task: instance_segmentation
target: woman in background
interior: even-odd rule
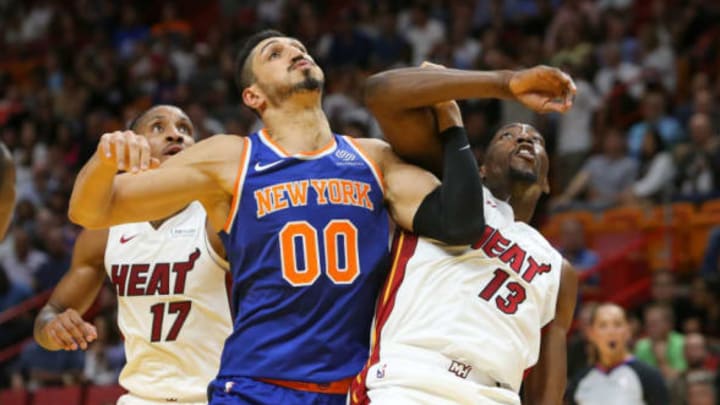
[[[571,382],[566,393],[566,404],[591,405],[599,404],[648,405],[666,405],[670,402],[666,386],[660,371],[635,359],[628,348],[631,337],[630,327],[624,310],[616,304],[605,303],[597,306],[591,314],[588,336],[595,353],[595,365],[587,368],[579,373]]]

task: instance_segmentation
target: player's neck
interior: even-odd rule
[[[326,116],[319,103],[313,105],[290,103],[285,103],[281,106],[266,110],[262,117],[267,129],[268,135],[289,153],[308,152],[323,148],[332,139],[332,132]]]
[[[511,186],[510,196],[508,201],[513,208],[516,220],[528,223],[530,222],[534,214],[541,191],[535,186],[526,187],[528,185],[516,183],[512,188]]]
[[[507,182],[503,184],[493,184],[485,183],[488,188],[496,198],[506,201],[512,207],[515,219],[522,222],[529,223],[533,216],[540,193],[538,188],[533,186],[529,187],[525,184],[518,182],[511,183]]]

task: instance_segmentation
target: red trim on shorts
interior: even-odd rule
[[[323,384],[321,383],[314,383],[295,381],[281,380],[262,378],[257,378],[257,380],[267,383],[295,390],[308,392],[346,395],[354,378],[350,377],[343,380]]]
[[[394,306],[397,293],[404,278],[408,261],[414,254],[418,241],[418,236],[404,231],[397,231],[393,240],[392,252],[393,262],[390,272],[378,300],[375,317],[375,327],[373,331],[371,342],[371,354],[364,368],[353,381],[350,391],[350,405],[362,405],[370,403],[367,393],[366,379],[369,368],[379,362],[380,338],[383,327],[389,318]]]

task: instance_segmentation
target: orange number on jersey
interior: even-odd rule
[[[313,284],[320,275],[320,265],[318,235],[316,229],[306,221],[288,222],[279,233],[282,273],[284,278],[293,286],[304,286]],[[353,282],[359,274],[359,261],[357,239],[357,229],[349,220],[332,220],[325,228],[323,232],[326,271],[329,278],[337,284],[348,284]],[[299,269],[298,254],[295,249],[298,245],[302,246],[302,256],[304,260],[304,269]],[[345,258],[344,264],[340,262],[340,253],[341,249]]]
[[[357,239],[357,229],[349,220],[333,220],[324,228],[324,235],[326,256],[326,269],[328,277],[337,284],[349,284],[353,282],[359,274],[359,265]],[[343,248],[345,259],[344,267],[340,268],[339,245],[339,236],[344,241]]]
[[[283,276],[291,285],[298,286],[310,285],[319,277],[320,271],[318,239],[316,230],[306,221],[288,222],[279,233],[281,256],[281,263]],[[299,269],[295,242],[296,238],[300,239],[300,246],[302,246],[304,261],[304,269]]]

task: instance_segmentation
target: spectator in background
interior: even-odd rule
[[[47,254],[34,248],[31,243],[30,237],[27,231],[19,227],[13,228],[13,238],[14,244],[12,253],[0,259],[0,262],[5,269],[8,277],[13,284],[17,284],[23,288],[28,288],[34,291],[36,284],[35,277],[39,268],[47,261]]]
[[[70,267],[71,258],[68,247],[66,243],[62,228],[58,227],[53,227],[48,234],[41,236],[44,238],[45,248],[48,254],[48,259],[44,264],[39,267],[35,278],[37,291],[44,291],[55,286]]]
[[[629,324],[624,310],[618,305],[607,303],[596,307],[590,318],[589,337],[597,356],[595,365],[580,372],[569,384],[566,395],[566,403],[573,404],[664,405],[668,404],[668,392],[662,376],[657,369],[635,359],[627,348],[631,337]]]
[[[619,130],[612,129],[604,136],[602,154],[592,156],[583,167],[573,178],[563,193],[552,202],[555,209],[581,209],[602,210],[613,206],[617,203],[621,191],[630,186],[635,180],[637,176],[637,162],[628,156],[625,152],[625,141]],[[583,200],[579,199],[584,191],[587,197]]]
[[[378,35],[373,42],[370,54],[370,68],[374,71],[378,71],[409,64],[412,56],[412,50],[410,46],[403,36],[397,31],[397,20],[396,15],[386,8],[382,8],[377,18],[378,30]]]
[[[592,85],[582,75],[578,75],[578,65],[566,64],[562,68],[575,79],[577,91],[572,109],[558,116],[558,123],[555,165],[563,169],[557,171],[556,176],[559,189],[565,189],[575,173],[580,170],[593,145],[592,121],[596,110],[600,107],[602,100]]]
[[[424,1],[417,1],[411,8],[401,13],[398,19],[398,25],[397,30],[411,46],[412,54],[411,64],[417,66],[427,59],[433,48],[438,44],[444,41],[446,37],[444,24],[440,21],[430,16],[430,6],[428,2]]]
[[[631,126],[628,132],[628,149],[630,154],[635,157],[640,157],[642,150],[643,139],[649,127],[655,127],[660,134],[667,146],[672,147],[682,141],[684,137],[682,126],[675,118],[666,114],[666,98],[664,92],[659,89],[648,89],[643,96],[640,108],[642,117],[642,121],[638,122]]]
[[[673,50],[668,44],[664,44],[660,42],[659,34],[654,26],[650,24],[646,24],[640,28],[639,36],[641,57],[640,64],[642,68],[644,80],[648,82],[658,83],[662,84],[663,88],[668,91],[674,92],[676,85],[675,56]]]
[[[366,68],[372,48],[372,43],[369,37],[363,32],[355,28],[350,9],[345,8],[341,11],[333,23],[333,32],[328,34],[322,39],[318,49],[319,53],[318,56],[322,63],[330,67],[345,66],[350,66]]]
[[[664,201],[663,197],[669,198],[676,171],[675,164],[672,155],[667,149],[663,140],[656,128],[648,126],[643,140],[640,158],[639,171],[639,178],[627,189],[623,193],[620,198],[622,202],[629,205],[655,203],[660,203]]]
[[[710,231],[700,273],[705,280],[709,282],[715,282],[720,281],[720,226],[716,226]]]
[[[567,357],[568,361],[567,368],[567,372],[568,380],[570,380],[582,371],[593,364],[598,361],[596,352],[591,342],[589,337],[591,321],[593,314],[599,304],[595,302],[587,302],[579,306],[576,314],[577,326],[567,340]]]
[[[81,383],[83,379],[83,374],[85,351],[57,351],[53,352],[45,350],[33,341],[24,347],[17,362],[14,367],[11,379],[11,386],[16,389],[28,389],[33,390],[41,387],[73,385]]]
[[[692,116],[689,122],[691,144],[679,146],[676,153],[678,164],[678,175],[677,180],[680,196],[684,198],[704,198],[717,191],[720,180],[720,140],[711,124],[709,116],[699,113]]]
[[[573,219],[567,219],[561,224],[560,237],[560,252],[573,266],[579,274],[582,281],[580,291],[582,294],[593,293],[597,293],[600,281],[600,273],[593,274],[588,277],[583,277],[582,274],[597,265],[599,261],[598,255],[593,251],[586,247],[584,226],[580,221]]]
[[[0,264],[0,314],[31,297],[33,293],[32,289],[22,285],[12,283],[8,277],[4,268]],[[0,327],[1,332],[0,335],[0,348],[14,343],[20,340],[32,330],[32,315],[26,314],[3,323]]]
[[[713,380],[718,377],[713,373],[705,371],[690,373],[687,378],[687,394],[685,398],[685,404],[690,405],[716,405],[718,400],[718,387],[717,383],[713,384]]]
[[[123,344],[113,337],[112,329],[114,322],[106,316],[98,316],[93,321],[97,334],[97,339],[88,347],[85,356],[84,378],[93,384],[100,385],[105,385],[116,384],[121,370],[125,362]]]
[[[674,316],[671,307],[661,304],[652,304],[644,310],[644,324],[647,337],[641,339],[636,343],[634,352],[638,359],[649,365],[659,369],[667,382],[671,384],[679,374],[688,367],[683,353],[684,343],[684,336],[673,330]]]
[[[692,379],[694,374],[701,372],[712,373],[716,373],[718,366],[718,357],[710,353],[708,349],[705,337],[701,334],[695,333],[685,335],[684,351],[688,366],[687,370],[681,373],[671,387],[672,405],[685,405],[688,395],[689,379]]]
[[[620,46],[615,43],[607,43],[602,48],[602,66],[596,73],[594,79],[594,83],[599,92],[601,97],[607,98],[616,86],[621,85],[627,88],[630,95],[635,99],[639,99],[642,95],[644,88],[641,76],[642,72],[641,68],[634,63],[622,60]]]

